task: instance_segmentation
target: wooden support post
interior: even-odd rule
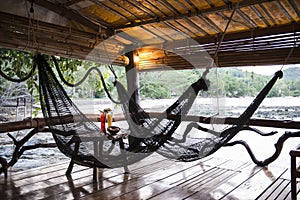
[[[129,64],[125,67],[126,71],[127,84],[127,88],[130,96],[131,94],[132,96],[134,101],[139,104],[140,100],[139,99],[139,78],[136,67],[138,63],[133,60],[135,60],[134,57],[137,56],[137,52],[133,51],[126,53],[126,55],[129,59]]]
[[[133,101],[134,101],[138,104],[140,103],[139,94],[139,77],[137,72],[136,65],[139,63],[136,63],[134,57],[137,56],[138,56],[136,51],[131,51],[125,54],[129,59],[129,63],[126,67],[126,71],[127,85],[128,92]],[[129,145],[130,146],[135,146],[139,144],[140,140],[136,138],[130,136],[128,137]],[[139,124],[139,122],[136,122],[134,123]],[[129,106],[129,111],[131,111],[130,108]]]

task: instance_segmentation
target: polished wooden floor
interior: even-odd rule
[[[231,160],[210,156],[199,161],[187,163],[170,161],[154,153],[152,156],[137,163],[129,166],[130,174],[124,174],[123,168],[111,169],[99,169],[99,178],[97,182],[93,182],[93,169],[75,165],[72,175],[68,177],[64,174],[68,165],[68,162],[59,163],[44,167],[21,172],[9,173],[7,181],[4,179],[3,174],[0,178],[0,199],[28,199],[32,200],[41,199],[128,199],[205,199],[279,199],[290,199],[290,173],[288,168],[284,167],[270,166],[267,168],[258,167],[250,162],[238,161]]]

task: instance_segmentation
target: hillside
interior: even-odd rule
[[[293,68],[289,68],[285,70],[283,70],[284,74],[284,77],[283,78],[287,80],[299,80],[300,78],[300,67],[291,67]]]

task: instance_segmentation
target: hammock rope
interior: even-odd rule
[[[51,56],[51,57],[53,61],[59,76],[63,83],[70,87],[76,87],[80,85],[85,81],[92,71],[96,71],[100,77],[104,90],[108,97],[113,103],[120,104],[120,102],[114,99],[110,93],[108,89],[103,76],[99,68],[95,67],[93,67],[89,68],[87,72],[84,74],[83,78],[76,83],[73,84],[68,82],[64,77],[59,67],[59,65],[56,58],[53,56]],[[113,71],[114,76],[116,77],[115,73]]]
[[[33,64],[32,68],[29,73],[22,78],[16,79],[18,78],[13,78],[7,75],[2,71],[2,67],[0,67],[0,75],[7,80],[9,80],[9,81],[18,83],[23,82],[27,80],[32,77],[36,68],[36,65],[34,61]]]
[[[214,58],[213,59],[217,66],[218,66],[219,61],[218,58],[218,54],[221,47],[223,41],[226,34],[226,32],[229,26],[236,11],[239,5],[240,1],[241,0],[239,0],[236,5],[232,12],[224,30],[218,43],[218,45],[216,49],[214,54]],[[202,76],[204,79],[206,76],[209,72],[210,68],[208,67],[207,67],[204,72]],[[229,8],[231,7],[230,5]]]

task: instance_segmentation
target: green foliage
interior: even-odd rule
[[[208,95],[221,94],[224,92],[227,97],[256,96],[272,77],[253,73],[254,72],[247,72],[234,68],[222,68],[213,73],[212,69],[207,78],[211,81],[209,91],[204,93]],[[197,70],[185,70],[181,71],[155,72],[140,73],[140,85],[144,87],[141,88],[143,98],[166,98],[168,92],[172,96],[178,96],[184,92],[189,85],[195,81],[201,76],[203,71]],[[300,96],[300,79],[295,79],[295,76],[291,73],[286,73],[286,71],[295,71],[296,75],[300,72],[300,68],[290,68],[285,70],[283,79],[277,81],[267,97],[294,96]],[[145,89],[145,87],[149,87],[149,89]]]
[[[170,97],[169,88],[168,89],[165,85],[153,82],[142,82],[140,88],[140,93],[142,97],[145,97],[155,99],[159,99],[168,98]]]

